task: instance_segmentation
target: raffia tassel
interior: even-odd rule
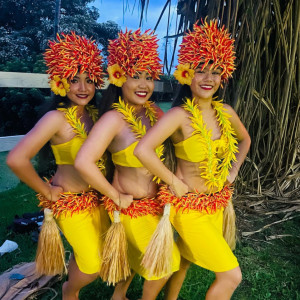
[[[107,232],[104,243],[103,254],[103,261],[100,272],[100,275],[103,281],[107,282],[107,285],[114,285],[118,282],[126,279],[131,273],[127,255],[127,241],[124,227],[120,220],[120,211],[114,211],[114,221]]]
[[[57,225],[53,217],[52,209],[44,208],[44,219],[39,236],[38,243],[37,252],[35,260],[36,264],[36,272],[41,275],[55,275],[59,274],[61,275],[65,272],[67,273],[65,262],[65,254],[63,245],[59,230]]]
[[[146,249],[146,251],[141,263],[144,268],[149,272],[150,277],[154,276],[158,277],[164,275],[166,276],[172,273],[172,261],[173,241],[174,243],[173,235],[173,231],[171,223],[169,219],[170,214],[170,210],[171,204],[167,203],[164,208],[164,213],[154,233],[153,234],[150,242]]]
[[[233,205],[232,200],[230,200],[227,206],[224,210],[223,215],[223,234],[224,238],[228,244],[232,251],[233,250],[234,250],[236,246],[236,225],[235,220],[236,222],[236,217]]]

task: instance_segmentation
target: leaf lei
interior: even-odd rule
[[[220,160],[214,151],[211,130],[207,130],[205,123],[203,122],[202,113],[194,102],[187,98],[183,108],[192,115],[190,118],[192,122],[191,125],[194,129],[193,135],[200,134],[203,140],[204,152],[206,153],[207,159],[201,163],[199,168],[202,169],[201,176],[202,178],[206,179],[206,185],[211,192],[215,186],[220,191],[223,187],[229,173],[229,169],[232,167],[231,162],[236,160],[235,152],[236,154],[238,151],[237,142],[234,131],[231,126],[229,119],[231,117],[227,112],[222,103],[222,100],[218,101],[212,101],[212,105],[216,112],[219,125],[221,128],[222,137],[226,143],[224,148],[226,149]]]
[[[113,103],[112,107],[119,112],[124,115],[124,120],[128,123],[132,131],[135,135],[137,139],[141,139],[146,133],[146,126],[142,124],[141,117],[136,117],[134,106],[133,108],[126,103],[120,97],[118,103]],[[146,110],[145,115],[150,121],[150,125],[153,126],[157,120],[157,116],[156,111],[151,101],[147,101],[143,106]],[[162,162],[164,160],[163,155],[164,150],[164,146],[160,144],[160,146],[156,148],[156,153]],[[152,179],[160,184],[160,179],[156,176]]]
[[[66,118],[68,123],[70,124],[76,134],[77,137],[82,137],[80,138],[86,139],[88,134],[87,133],[85,126],[80,120],[80,118],[77,118],[77,106],[70,106],[72,107],[64,108],[57,108],[57,110],[64,112]],[[88,112],[94,124],[98,119],[98,112],[94,105],[88,105],[84,107]],[[105,168],[105,158],[103,157],[96,163],[99,169],[104,172]]]

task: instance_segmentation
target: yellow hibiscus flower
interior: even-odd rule
[[[59,95],[63,97],[65,97],[67,93],[70,89],[69,90],[70,86],[69,83],[68,83],[66,78],[62,78],[62,80],[59,76],[55,75],[54,77],[53,75],[53,80],[50,81],[50,85],[51,89],[54,93],[54,94]]]
[[[126,81],[126,76],[124,75],[125,73],[120,67],[118,64],[114,64],[114,65],[108,67],[107,70],[107,71],[109,75],[109,81],[110,83],[115,85],[119,87],[123,87],[122,86]]]
[[[190,68],[190,64],[188,63],[186,64],[179,64],[177,67],[177,68],[174,73],[174,77],[177,79],[180,84],[185,85],[183,84],[191,85],[192,80],[194,76],[194,70]]]

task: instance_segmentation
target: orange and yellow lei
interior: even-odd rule
[[[133,77],[136,73],[145,71],[148,72],[153,79],[158,79],[162,72],[162,65],[160,61],[158,50],[158,40],[153,31],[146,30],[143,34],[140,29],[135,31],[127,30],[124,32],[120,31],[117,39],[111,40],[109,42],[108,50],[109,54],[108,59],[108,66],[107,70],[109,75],[109,80],[111,84],[121,87],[126,80],[126,75]]]
[[[91,80],[95,83],[96,87],[100,88],[103,82],[103,70],[102,66],[103,62],[103,58],[101,55],[101,50],[97,47],[96,42],[81,36],[76,35],[74,31],[69,34],[62,33],[61,36],[57,33],[57,41],[49,41],[49,48],[45,50],[44,59],[48,68],[47,73],[49,74],[51,90],[57,95],[66,96],[66,92],[68,92],[69,86],[66,79],[72,79],[78,72],[81,74],[86,72]]]
[[[160,200],[154,197],[152,198],[146,198],[135,200],[134,200],[128,208],[124,209],[119,209],[121,208],[112,201],[109,197],[105,196],[103,196],[101,200],[105,201],[104,202],[104,206],[107,211],[112,214],[115,211],[120,211],[123,215],[127,215],[131,217],[131,218],[135,218],[145,216],[150,214],[154,216],[163,214],[163,208],[162,204]]]
[[[162,185],[159,190],[157,194],[157,200],[161,201],[161,204],[164,205],[170,202],[177,212],[181,209],[181,213],[187,213],[191,210],[195,210],[201,212],[205,212],[209,214],[213,214],[219,209],[227,207],[228,204],[232,197],[233,192],[233,188],[228,186],[224,187],[221,191],[208,195],[203,193],[188,193],[181,197],[182,198],[177,198],[169,189],[168,185]]]
[[[60,199],[54,202],[45,198],[42,194],[36,194],[39,201],[39,207],[48,208],[52,210],[55,217],[59,217],[62,214],[67,215],[65,214],[70,213],[71,217],[74,213],[82,212],[80,211],[90,210],[100,205],[101,201],[99,200],[101,195],[95,190],[85,192],[81,193],[76,193],[66,192],[61,194]]]
[[[193,26],[193,31],[189,31],[183,38],[179,51],[178,60],[179,64],[174,73],[175,78],[182,84],[186,84],[190,85],[194,75],[193,71],[197,68],[201,67],[202,71],[210,63],[210,69],[214,70],[218,68],[222,69],[221,78],[222,82],[227,81],[235,69],[235,62],[234,39],[230,37],[230,35],[225,27],[218,28],[218,20],[213,20],[208,23],[205,21],[199,26],[196,22]]]

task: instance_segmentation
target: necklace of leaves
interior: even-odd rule
[[[73,130],[76,134],[76,136],[83,138],[81,139],[86,139],[88,134],[84,124],[79,120],[81,119],[77,117],[77,106],[70,106],[72,107],[64,108],[58,108],[57,110],[64,112],[66,118],[68,123],[72,126]],[[94,124],[97,121],[98,117],[98,110],[92,105],[86,105],[85,108],[89,114]],[[99,169],[103,172],[105,172],[105,155],[96,163]]]
[[[123,115],[124,119],[129,125],[132,131],[135,135],[138,140],[142,138],[146,133],[146,126],[142,122],[142,118],[136,116],[136,113],[134,107],[130,106],[126,103],[120,97],[118,103],[113,103],[112,107]],[[153,126],[157,120],[157,114],[152,101],[147,101],[143,106],[145,109],[145,115],[150,121],[150,125]],[[164,150],[164,146],[160,144],[160,146],[156,148],[156,153],[159,158],[163,161],[164,160],[163,155]],[[155,176],[152,181],[160,182],[159,178]]]
[[[190,120],[192,121],[191,125],[194,129],[193,134],[200,134],[206,145],[205,153],[207,153],[207,160],[203,161],[200,167],[203,171],[201,173],[202,178],[206,179],[206,184],[210,192],[216,187],[218,191],[222,189],[229,173],[229,169],[232,167],[231,163],[236,160],[235,152],[236,154],[238,151],[237,142],[234,131],[229,120],[231,115],[227,113],[222,103],[222,100],[218,101],[212,101],[212,106],[216,112],[217,118],[225,144],[224,147],[224,152],[221,159],[217,158],[217,154],[214,150],[211,130],[207,130],[205,123],[203,121],[202,113],[198,106],[194,101],[187,98],[183,108],[191,114]]]

